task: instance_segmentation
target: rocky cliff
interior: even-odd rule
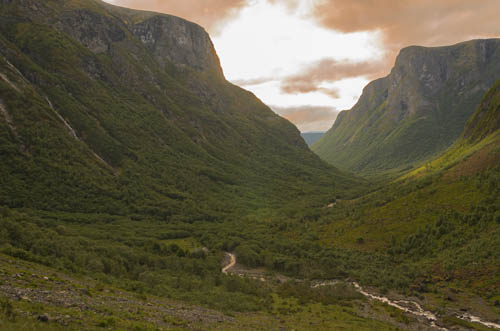
[[[480,102],[482,97],[500,74],[500,39],[490,39],[488,40],[475,40],[451,46],[430,48],[414,46],[401,50],[394,67],[387,77],[374,81],[367,85],[356,105],[350,110],[341,112],[333,126],[313,148],[323,159],[346,170],[366,172],[385,171],[408,168],[441,152],[452,144],[462,132],[465,124]]]

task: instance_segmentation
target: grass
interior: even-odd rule
[[[226,330],[284,327],[288,328],[328,330],[340,328],[355,329],[396,330],[390,323],[364,317],[362,306],[369,303],[354,296],[349,296],[347,301],[320,303],[313,301],[304,303],[299,299],[288,295],[284,297],[275,293],[270,296],[268,308],[254,312],[232,312],[227,314],[152,295],[140,297],[133,293],[96,281],[91,278],[59,272],[54,269],[19,260],[0,254],[1,281],[19,274],[7,284],[24,291],[20,300],[4,297],[5,293],[0,297],[0,318],[2,329],[51,330],[78,330],[82,328],[99,329],[138,330],[173,330],[187,328],[195,328]],[[391,319],[390,313],[378,312],[376,318],[383,320]],[[48,315],[49,321],[45,323],[36,319],[41,315]],[[343,289],[331,288],[332,293],[343,293]],[[49,281],[44,279],[44,275],[50,275]],[[32,290],[38,290],[40,294],[36,295]]]

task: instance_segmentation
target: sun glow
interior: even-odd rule
[[[370,61],[384,56],[379,40],[380,36],[378,32],[341,33],[321,27],[310,14],[311,8],[311,1],[303,1],[298,7],[293,9],[278,2],[274,3],[264,0],[255,0],[240,11],[239,15],[228,22],[213,39],[226,76],[229,80],[253,92],[266,103],[272,106],[286,107],[301,106],[325,106],[341,110],[351,107],[368,81],[362,77],[341,80],[334,83],[323,83],[321,87],[338,89],[337,99],[321,91],[313,91],[289,94],[281,91],[281,83],[283,79],[298,72],[312,63],[325,59],[354,62]],[[333,124],[332,121],[318,125],[315,129],[322,130],[329,128]]]

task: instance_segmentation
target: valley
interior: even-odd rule
[[[451,330],[500,330],[500,38],[478,39],[441,47],[403,47],[389,76],[369,82],[353,109],[340,112],[329,132],[300,133],[296,126],[273,111],[255,95],[227,81],[210,35],[199,25],[175,16],[118,7],[99,0],[0,0],[0,330]]]

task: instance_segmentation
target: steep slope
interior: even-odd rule
[[[467,123],[465,130],[463,134],[463,138],[473,142],[480,140],[497,131],[500,129],[500,78],[484,98],[480,106]]]
[[[467,121],[485,93],[500,75],[500,39],[470,41],[451,46],[430,48],[413,46],[401,50],[394,67],[387,77],[373,81],[366,86],[357,104],[350,110],[341,112],[333,126],[320,141],[313,145],[313,150],[325,160],[345,170],[368,173],[408,169],[447,149],[461,134]]]
[[[497,167],[500,163],[500,78],[485,95],[476,110],[466,124],[463,132],[457,141],[444,153],[437,158],[418,168],[402,177],[404,179],[415,177],[421,177],[430,172],[446,172],[448,176],[456,177],[473,175],[484,170]]]
[[[247,211],[283,203],[292,197],[306,196],[308,192],[328,192],[345,189],[351,181],[310,152],[294,126],[275,114],[252,94],[226,82],[209,35],[199,26],[176,17],[115,7],[96,0],[45,0],[1,1],[0,8],[0,151],[2,158],[0,166],[0,203],[10,207],[120,214],[148,214],[163,218],[179,217],[189,220],[216,219],[242,208]]]

